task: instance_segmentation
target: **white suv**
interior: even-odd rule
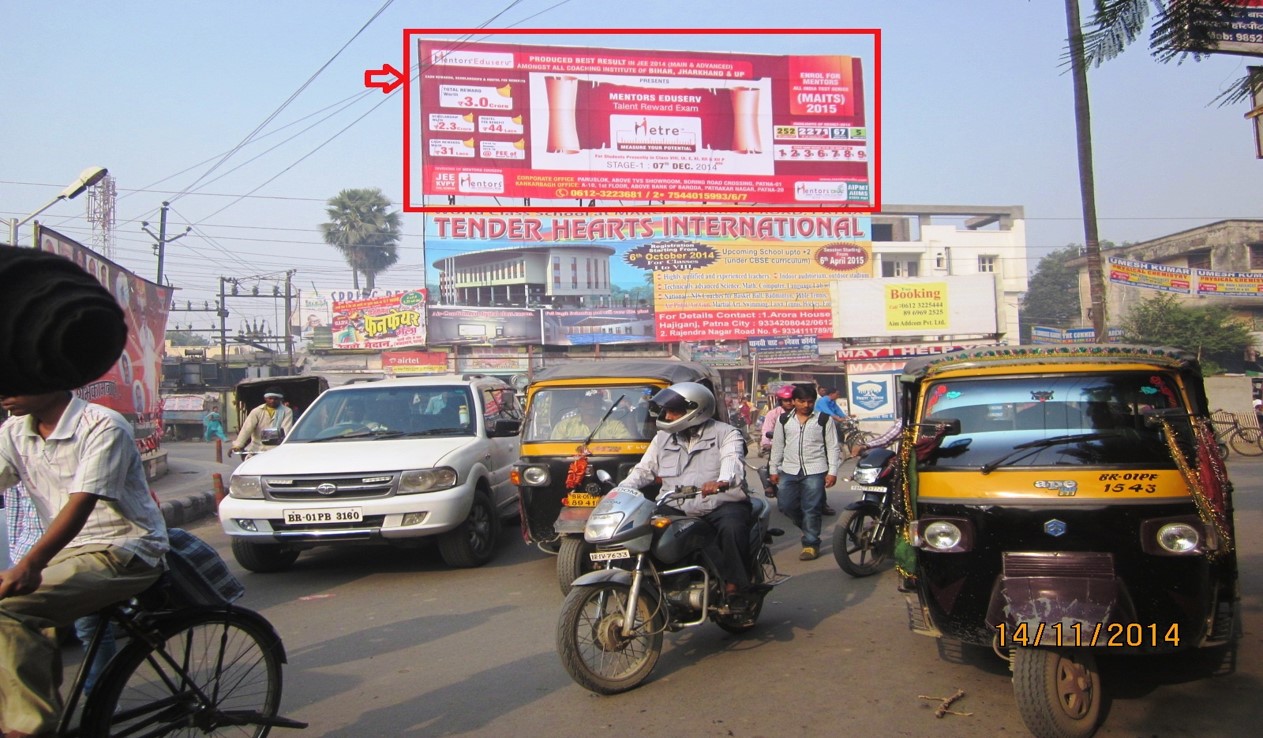
[[[519,455],[520,412],[512,388],[498,379],[476,375],[449,375],[387,380],[342,386],[323,393],[304,413],[281,444],[242,463],[231,476],[229,495],[218,508],[221,524],[231,539],[235,558],[246,569],[257,572],[282,571],[293,564],[301,550],[315,545],[348,542],[396,542],[435,535],[444,561],[452,567],[484,565],[495,553],[502,518],[516,514],[516,489],[509,481],[509,471]]]

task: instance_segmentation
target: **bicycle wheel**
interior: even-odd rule
[[[1258,428],[1244,427],[1237,427],[1229,438],[1229,443],[1233,451],[1244,456],[1256,456],[1263,455],[1263,446],[1260,442],[1263,436]]]
[[[278,639],[263,619],[228,610],[204,610],[181,613],[157,625],[157,646],[136,638],[111,661],[85,705],[81,734],[91,736],[131,737],[168,736],[266,736],[277,713],[281,694],[283,653]]]

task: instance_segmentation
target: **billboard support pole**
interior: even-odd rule
[[[757,352],[750,351],[751,363],[752,370],[749,394],[752,404],[756,398],[755,393],[758,386],[758,382],[757,378],[758,374],[757,363]],[[747,347],[749,350],[749,345],[747,340]]]

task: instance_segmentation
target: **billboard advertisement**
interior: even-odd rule
[[[748,340],[750,354],[760,365],[805,363],[819,361],[818,336],[781,336],[779,337],[753,337]]]
[[[519,274],[527,289],[538,289],[546,301],[556,296],[581,297],[565,278],[577,258],[565,248],[587,248],[595,244],[615,249],[607,271],[611,285],[629,295],[652,281],[655,337],[657,341],[724,341],[759,337],[832,335],[830,284],[870,281],[874,271],[869,217],[845,215],[734,215],[666,213],[662,214],[526,215],[434,215],[426,218],[426,243],[431,252],[450,254],[434,264],[444,269],[461,270],[463,257],[495,251],[510,273]],[[615,299],[616,291],[593,291],[594,297]],[[440,343],[435,321],[430,327],[433,342]],[[443,284],[447,278],[441,274],[426,280]]]
[[[651,343],[656,342],[653,311],[648,308],[611,308],[593,309],[558,309],[542,311],[543,327],[543,343],[550,345],[577,345]]]
[[[881,336],[900,336],[982,334],[997,334],[997,287],[994,273],[950,277],[861,280],[832,285],[834,326],[837,337],[850,338]]]
[[[421,194],[593,200],[649,200],[683,204],[748,205],[823,205],[870,209],[869,141],[860,58],[840,55],[782,56],[729,53],[616,49],[418,39],[420,162]]]
[[[91,274],[111,292],[124,311],[128,330],[127,344],[121,357],[111,370],[95,381],[76,390],[76,396],[118,411],[132,422],[138,447],[142,453],[157,448],[160,436],[161,400],[159,389],[162,378],[161,360],[164,352],[165,329],[172,290],[142,278],[77,242],[50,229],[36,224],[36,242],[40,249],[65,256]]]
[[[443,351],[389,351],[381,353],[382,369],[389,374],[396,376],[427,374],[442,374],[448,371],[448,353]]]
[[[429,341],[434,345],[512,345],[538,344],[542,342],[539,310],[522,308],[491,308],[448,306],[432,306],[428,312],[428,329]]]
[[[1263,297],[1263,274],[1250,272],[1244,273],[1230,273],[1199,269],[1195,269],[1197,280],[1197,295],[1203,295]]]
[[[378,350],[409,346],[422,346],[426,343],[425,290],[416,290],[398,294],[354,300],[332,302],[330,325],[331,345],[333,349],[361,349]]]
[[[332,324],[334,303],[400,295],[413,290],[381,288],[355,288],[348,286],[318,286],[313,284],[311,288],[298,290],[292,317],[291,331],[298,339],[300,345],[308,349],[325,350],[333,348]]]
[[[862,420],[894,420],[896,411],[896,373],[855,374],[848,372],[848,393],[850,412]]]
[[[1187,267],[1179,267],[1126,260],[1118,257],[1108,257],[1109,282],[1116,284],[1182,294],[1191,294],[1191,270]]]

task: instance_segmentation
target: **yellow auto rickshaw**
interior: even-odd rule
[[[577,576],[593,569],[590,546],[583,540],[583,530],[590,512],[615,482],[621,481],[640,460],[658,429],[648,413],[648,401],[658,390],[679,382],[699,382],[716,393],[716,417],[727,420],[716,372],[700,363],[665,360],[598,360],[546,368],[536,373],[527,390],[525,413],[521,437],[521,459],[512,472],[512,481],[518,485],[523,539],[557,555],[558,582],[564,594]],[[613,483],[603,483],[597,476],[598,470],[608,473]],[[651,500],[658,490],[653,488],[645,490]]]
[[[1097,655],[1171,652],[1230,646],[1239,634],[1238,570],[1234,544],[1232,486],[1209,423],[1206,395],[1196,356],[1182,350],[1122,345],[984,347],[911,360],[900,378],[906,432],[900,451],[902,511],[907,523],[896,552],[913,631],[949,642],[988,646],[1010,662],[1016,701],[1025,724],[1035,736],[1089,736],[1098,728],[1103,698]]]

